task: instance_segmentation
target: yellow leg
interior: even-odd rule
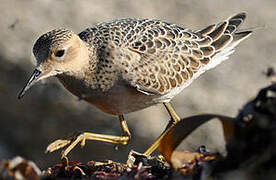
[[[180,118],[176,113],[173,108],[170,104],[171,103],[163,103],[169,114],[171,118],[171,119],[166,128],[162,133],[154,142],[144,153],[144,155],[150,155],[153,151],[157,149],[160,143],[160,142],[162,139],[175,124],[179,121],[180,121]]]
[[[93,140],[107,142],[116,144],[120,144],[124,145],[127,144],[130,138],[130,133],[128,127],[124,118],[123,115],[119,115],[120,124],[123,132],[123,136],[117,136],[100,134],[85,132],[77,135],[73,135],[73,136],[67,139],[59,139],[48,145],[46,152],[52,152],[67,146],[63,151],[62,150],[61,157],[62,159],[67,156],[67,155],[79,142],[81,146],[84,146],[87,139],[88,140]]]
[[[166,103],[168,102],[164,103],[163,103],[171,118],[171,121],[170,122],[174,124],[176,124],[179,120],[180,122],[180,118],[174,110],[170,103]]]

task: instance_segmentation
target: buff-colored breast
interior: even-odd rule
[[[106,91],[103,91],[99,89],[94,89],[86,85],[84,81],[75,78],[75,77],[63,75],[59,75],[58,78],[65,88],[75,95],[81,99],[86,101],[106,113],[114,115],[119,115],[128,113],[140,110],[155,104],[159,102],[152,100],[160,96],[156,95],[147,95],[139,91],[135,88],[123,81],[117,81],[115,85],[111,88]]]

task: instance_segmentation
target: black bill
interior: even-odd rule
[[[41,75],[41,71],[40,71],[36,69],[35,69],[28,81],[26,85],[24,87],[20,92],[18,96],[18,99],[21,99],[24,95],[27,90],[33,85],[37,82],[37,80],[40,76]]]

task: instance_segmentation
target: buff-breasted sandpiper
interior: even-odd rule
[[[105,112],[119,117],[123,135],[119,136],[104,135],[85,132],[71,139],[59,139],[49,145],[46,150],[50,152],[65,147],[61,157],[65,157],[79,142],[83,146],[86,140],[96,140],[126,145],[130,138],[130,133],[123,115],[135,111],[151,106],[158,103],[163,103],[171,116],[171,120],[168,127],[144,154],[149,156],[157,147],[162,138],[180,119],[169,103],[171,99],[179,93],[205,71],[216,66],[229,57],[240,42],[249,37],[252,31],[238,29],[246,17],[246,13],[239,13],[220,23],[211,25],[201,30],[193,31],[164,21],[148,19],[135,19],[131,18],[115,20],[110,22],[97,24],[78,34],[63,28],[53,30],[41,36],[34,44],[33,53],[37,62],[37,66],[26,85],[19,94],[20,99],[30,87],[37,82],[48,77],[55,76],[71,93],[93,105]]]

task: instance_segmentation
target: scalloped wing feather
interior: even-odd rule
[[[245,13],[240,13],[216,25],[212,25],[198,31],[194,32],[190,30],[182,28],[176,25],[164,23],[144,30],[137,39],[122,46],[114,49],[110,51],[115,61],[116,67],[120,73],[122,78],[139,91],[147,95],[161,95],[162,97],[157,101],[168,101],[186,87],[201,74],[207,70],[216,66],[229,57],[234,51],[235,46],[248,37],[253,32],[249,31],[243,31],[237,32],[238,28],[242,23],[246,17]]]

